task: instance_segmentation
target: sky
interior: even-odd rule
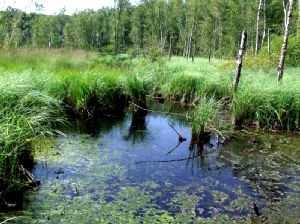
[[[66,11],[65,13],[67,14],[71,14],[75,12],[76,12],[76,10],[80,11],[88,8],[97,10],[98,9],[102,7],[112,7],[114,3],[114,0],[0,0],[0,10],[4,10],[9,6],[20,9],[23,11],[30,12],[36,12],[35,7],[35,2],[36,2],[43,5],[44,9],[41,13],[48,14],[57,14],[59,13],[61,9],[65,7]],[[134,4],[138,2],[138,0],[130,0],[131,3]]]

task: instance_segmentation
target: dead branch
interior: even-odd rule
[[[186,141],[186,137],[185,139],[174,127],[170,122],[169,125],[176,133],[179,137],[179,139],[178,139],[180,143]]]
[[[188,114],[185,115],[177,113],[165,112],[152,110],[144,108],[132,102],[130,102],[130,106],[131,105],[145,111],[153,112],[154,113],[158,113],[172,115],[183,117],[187,119],[189,119],[189,118]]]
[[[25,216],[15,216],[17,217],[12,217],[5,220],[0,223],[1,224],[7,223],[9,221],[14,220],[19,218],[23,218]]]
[[[134,163],[137,164],[135,165],[146,163],[166,163],[177,162],[184,161],[200,157],[197,155],[197,156],[185,158],[180,159],[168,160],[160,160],[154,161],[156,160],[150,161],[144,161]]]
[[[168,152],[167,155],[171,154],[171,153],[179,147],[179,146],[183,143],[179,141],[177,145]]]

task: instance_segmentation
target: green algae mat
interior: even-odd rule
[[[42,183],[38,188],[25,194],[23,200],[23,210],[0,214],[0,222],[12,218],[6,223],[235,223],[297,223],[300,219],[300,135],[267,134],[250,132],[237,132],[236,139],[224,146],[209,144],[202,146],[194,145],[188,124],[174,117],[150,113],[144,121],[145,123],[137,128],[132,127],[132,118],[129,112],[123,120],[104,119],[93,129],[78,125],[56,139],[43,139],[35,143],[36,164],[32,174]],[[178,136],[170,126],[170,122],[187,140],[178,145]],[[254,201],[262,216],[256,216],[253,209]]]

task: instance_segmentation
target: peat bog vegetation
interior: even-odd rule
[[[178,57],[173,57],[169,60],[163,57],[155,58],[155,61],[123,54],[115,56],[77,50],[19,49],[13,50],[1,50],[0,57],[0,181],[0,210],[8,213],[0,213],[0,221],[10,218],[16,218],[15,222],[60,222],[75,221],[81,218],[83,223],[94,220],[105,222],[163,222],[167,223],[200,222],[210,223],[253,222],[276,220],[295,222],[299,218],[299,185],[299,156],[296,149],[299,145],[297,133],[300,129],[300,67],[287,67],[282,82],[278,83],[274,69],[267,62],[264,66],[256,65],[253,58],[246,59],[238,91],[233,97],[232,84],[234,73],[234,61],[214,59],[209,63],[206,58],[197,58],[193,61]],[[190,143],[203,146],[212,141],[222,142],[237,138],[228,144],[233,145],[232,154],[229,149],[221,153],[223,158],[235,160],[235,170],[260,169],[263,181],[270,183],[274,180],[267,171],[272,170],[272,165],[280,164],[293,174],[284,171],[273,175],[288,179],[291,193],[281,201],[276,195],[276,203],[281,203],[278,210],[269,209],[268,198],[259,205],[266,209],[263,217],[250,216],[253,201],[242,194],[238,195],[240,201],[231,201],[230,205],[235,208],[213,213],[206,211],[201,212],[195,189],[204,189],[200,186],[182,190],[180,194],[173,195],[169,202],[159,208],[149,206],[157,200],[164,200],[163,193],[162,185],[157,185],[154,180],[143,183],[149,191],[145,192],[136,186],[128,184],[130,177],[125,177],[124,170],[125,163],[114,164],[114,158],[120,162],[124,156],[120,150],[104,150],[102,155],[93,155],[94,151],[89,151],[102,141],[98,142],[90,135],[77,136],[74,141],[69,139],[66,133],[78,121],[88,123],[88,130],[97,127],[99,121],[110,119],[117,120],[128,117],[127,110],[132,111],[131,120],[131,130],[140,132],[138,141],[144,138],[142,133],[147,131],[145,120],[147,113],[153,116],[157,114],[174,117],[169,121],[184,120],[184,130],[177,125],[164,134],[167,139],[168,134],[179,140],[178,145],[187,140],[181,134],[191,135]],[[81,195],[86,189],[78,183],[65,191],[75,191],[67,197],[56,191],[64,191],[59,182],[54,180],[65,171],[55,169],[52,182],[42,182],[40,191],[45,193],[35,195],[37,203],[41,203],[42,198],[46,197],[49,203],[43,210],[32,205],[26,206],[41,213],[33,215],[22,211],[22,198],[25,190],[38,188],[39,182],[30,172],[34,166],[34,158],[38,161],[36,174],[42,166],[59,168],[52,164],[73,164],[78,172],[78,177],[88,176],[87,183],[106,189],[109,185],[110,176],[117,178],[120,185],[110,200],[103,192],[94,192],[94,196],[104,200],[102,208],[91,206],[97,199],[92,199],[93,193]],[[283,137],[278,134],[286,151],[282,152],[274,139],[277,135],[271,136],[273,144],[263,138],[262,130],[276,132],[282,131],[295,132],[291,137]],[[230,194],[206,181],[201,184],[212,187],[212,199],[226,204]],[[233,131],[231,124],[233,118],[239,127],[260,130],[246,135]],[[187,156],[189,160],[203,155],[203,150],[196,147],[196,151]],[[158,102],[151,106],[150,101],[164,101],[177,109],[159,106]],[[81,163],[91,167],[87,173],[79,173]],[[248,143],[247,150],[254,153],[244,154],[237,149]],[[51,205],[56,200],[64,201],[56,211]],[[117,143],[107,142],[106,147],[110,144],[118,149]],[[88,162],[93,158],[99,157],[93,165]],[[261,165],[266,162],[262,157],[269,159],[268,166]],[[82,155],[77,155],[76,149],[82,149]],[[249,167],[243,167],[249,157]],[[121,132],[122,126],[113,128]],[[297,206],[291,211],[289,205],[292,207],[293,203]],[[155,162],[158,158],[147,156]],[[164,188],[171,189],[166,182]],[[55,149],[57,145],[65,150]],[[130,132],[125,138],[131,139]],[[101,176],[97,183],[97,174]],[[11,213],[11,209],[20,211]],[[169,123],[162,118],[161,122]],[[236,146],[239,141],[244,142]],[[256,172],[251,174],[255,178]],[[259,191],[264,187],[257,187]],[[253,154],[258,156],[257,161]],[[228,187],[227,192],[233,189]]]

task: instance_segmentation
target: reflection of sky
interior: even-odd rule
[[[80,11],[86,9],[92,9],[96,10],[102,7],[112,7],[114,3],[114,0],[61,0],[57,1],[41,0],[35,0],[37,1],[31,0],[0,0],[0,10],[4,10],[9,6],[20,9],[27,12],[34,12],[36,11],[35,6],[35,2],[44,6],[44,11],[43,9],[42,13],[49,14],[55,14],[59,13],[61,9],[65,7],[66,11],[66,14],[71,14],[77,11]],[[130,0],[130,2],[134,4],[138,2],[138,0]]]
[[[44,165],[40,162],[35,168],[33,175],[40,180],[42,184],[39,191],[34,193],[42,200],[42,208],[46,205],[44,193],[49,191],[49,186],[59,185],[54,189],[61,189],[61,184],[63,184],[65,194],[72,199],[77,196],[73,186],[78,186],[81,197],[91,195],[97,202],[102,200],[114,204],[117,195],[122,189],[137,187],[143,192],[151,195],[151,203],[149,208],[157,208],[167,211],[171,214],[176,214],[180,205],[172,206],[172,200],[178,196],[186,194],[196,198],[194,204],[196,216],[211,217],[220,214],[249,216],[252,212],[252,202],[255,201],[261,210],[267,207],[274,209],[284,198],[288,198],[293,192],[299,195],[299,166],[281,155],[278,148],[269,149],[264,147],[263,143],[254,145],[248,142],[249,136],[240,136],[226,146],[221,148],[204,147],[203,149],[196,146],[190,150],[190,143],[194,143],[189,126],[186,122],[160,114],[148,113],[143,128],[132,133],[131,137],[127,137],[132,123],[132,115],[128,112],[123,120],[116,123],[112,120],[101,119],[98,130],[94,137],[71,132],[58,139],[57,147],[60,153],[56,159]],[[178,136],[170,126],[170,122],[186,140],[170,153],[170,151],[178,144]],[[190,157],[193,150],[202,150],[203,154],[191,159],[184,159]],[[61,168],[65,172],[61,174],[54,173]],[[27,201],[33,205],[37,203],[34,201]],[[34,214],[40,212],[34,208]],[[294,209],[292,203],[289,208]]]

